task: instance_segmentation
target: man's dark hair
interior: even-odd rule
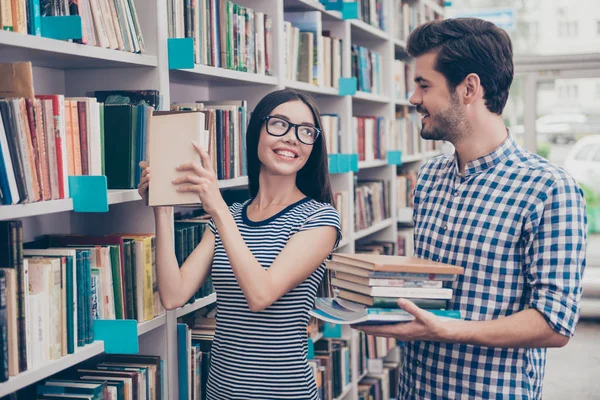
[[[507,100],[514,73],[512,46],[511,40],[507,33],[490,22],[474,18],[457,18],[431,21],[416,28],[410,35],[408,39],[408,51],[411,56],[416,57],[431,52],[437,52],[435,69],[445,76],[450,90],[453,92],[456,88],[469,74],[474,73],[479,76],[484,92],[485,103],[490,112],[501,115]]]

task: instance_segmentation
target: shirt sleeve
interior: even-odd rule
[[[555,331],[568,337],[573,336],[580,312],[580,301],[582,293],[582,275],[586,265],[585,250],[587,222],[583,192],[573,180],[566,177],[555,182],[526,222],[525,234],[522,239],[525,243],[525,273],[530,292],[529,307],[539,311]]]
[[[341,221],[339,213],[334,207],[328,205],[318,209],[310,215],[308,217],[303,223],[298,230],[298,232],[306,231],[312,229],[325,226],[333,226],[337,232],[335,245],[334,245],[333,249],[337,248],[342,237],[341,230]]]

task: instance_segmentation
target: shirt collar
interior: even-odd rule
[[[500,146],[490,153],[467,163],[465,167],[465,177],[484,171],[495,166],[513,153],[514,153],[518,146],[512,135],[508,132],[508,136]],[[456,174],[459,174],[458,155],[455,153],[454,161]]]

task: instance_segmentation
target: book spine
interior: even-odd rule
[[[9,376],[8,371],[9,366],[8,363],[8,331],[7,308],[7,294],[6,275],[5,271],[0,270],[0,382],[6,382]]]
[[[89,166],[89,160],[88,137],[87,122],[87,118],[91,117],[91,109],[89,114],[88,112],[86,102],[82,101],[78,101],[77,104],[79,132],[80,136],[80,146],[81,154],[80,158],[81,166],[81,171],[82,175],[90,175]]]

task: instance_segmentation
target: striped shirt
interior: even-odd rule
[[[209,227],[216,237],[212,274],[213,283],[217,294],[217,326],[211,352],[211,363],[207,387],[207,400],[226,399],[319,399],[313,372],[307,361],[307,327],[309,320],[309,312],[313,307],[316,293],[325,271],[325,263],[321,264],[308,278],[261,312],[252,312],[234,274],[214,222],[210,220]],[[256,259],[265,269],[269,267],[295,233],[323,226],[334,226],[338,232],[338,243],[340,238],[340,216],[334,207],[306,197],[271,217],[259,222],[249,220],[246,212],[250,199],[243,204],[237,203],[230,207],[230,211],[246,244]]]
[[[569,337],[573,335],[580,311],[581,280],[585,265],[586,220],[583,193],[571,177],[545,160],[519,147],[510,135],[503,144],[492,153],[467,164],[464,176],[460,175],[455,157],[451,155],[437,157],[422,167],[415,193],[415,252],[417,256],[463,267],[465,274],[447,285],[455,292],[448,309],[460,310],[465,320],[493,320],[530,308],[538,310],[555,332]],[[401,373],[400,390],[402,399],[425,399],[448,398],[456,399],[495,398],[541,399],[547,349],[500,348],[418,341],[407,343],[404,368]]]

